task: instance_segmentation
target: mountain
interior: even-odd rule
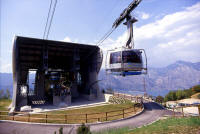
[[[144,76],[132,76],[124,77],[120,76],[106,75],[105,70],[101,70],[99,77],[99,79],[103,80],[100,82],[100,87],[105,89],[107,88],[111,88],[121,92],[129,92],[129,93],[137,91],[144,91],[144,87],[145,85],[146,89],[147,93],[148,93],[155,96],[160,95],[164,95],[170,91],[171,90],[184,89],[189,88],[195,85],[200,84],[200,62],[194,63],[182,61],[178,61],[168,66],[161,68],[148,68],[148,75]],[[144,80],[146,84],[144,85],[144,84]]]
[[[111,88],[117,91],[129,93],[135,93],[144,92],[144,85],[146,88],[146,92],[154,96],[167,94],[170,90],[185,89],[189,88],[195,85],[200,84],[200,62],[194,63],[182,61],[178,61],[168,66],[161,68],[153,68],[149,67],[148,70],[148,75],[144,76],[130,76],[124,77],[120,76],[106,75],[105,69],[101,69],[100,73],[99,74],[99,80],[101,80],[99,83],[100,88],[103,89]],[[0,90],[2,89],[6,89],[8,88],[12,93],[12,74],[10,73],[0,73]],[[145,82],[147,84],[144,84],[144,80]]]

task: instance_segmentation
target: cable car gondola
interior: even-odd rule
[[[123,48],[119,49],[110,50],[107,52],[106,61],[106,71],[107,71],[112,74],[117,75],[127,76],[128,75],[137,75],[146,74],[147,72],[147,61],[146,54],[144,49],[132,49]],[[143,58],[144,56],[144,60]]]
[[[114,22],[112,27],[115,28],[117,28],[122,22],[122,21],[126,19],[126,23],[122,23],[127,26],[128,32],[128,36],[126,44],[122,47],[118,49],[110,50],[108,50],[106,57],[106,72],[110,72],[112,74],[120,75],[124,76],[129,75],[136,75],[147,74],[147,59],[146,54],[144,49],[134,49],[133,32],[133,23],[137,22],[137,18],[133,17],[130,15],[131,11],[135,9],[141,1],[142,0],[135,0],[125,9],[124,9],[119,18]]]

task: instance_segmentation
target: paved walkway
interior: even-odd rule
[[[91,125],[91,127],[90,125],[91,131],[101,131],[107,129],[114,128],[118,128],[127,126],[128,127],[133,128],[145,125],[157,120],[161,117],[165,115],[172,115],[172,112],[168,110],[163,109],[162,107],[155,103],[151,102],[146,102],[148,103],[144,103],[144,105],[145,109],[143,113],[135,117],[119,121],[107,123]],[[58,134],[58,129],[62,126],[60,125],[48,125],[32,124],[18,123],[10,122],[6,122],[0,121],[0,134],[54,134],[54,131],[57,131]],[[64,124],[63,129],[64,134],[76,134],[77,125],[65,125]]]

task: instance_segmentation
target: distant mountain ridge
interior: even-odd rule
[[[164,95],[170,91],[171,90],[184,89],[189,88],[195,85],[200,84],[200,62],[194,63],[182,61],[178,61],[174,63],[165,67],[159,68],[148,68],[148,75],[144,77],[144,76],[133,76],[129,77],[113,76],[109,75],[109,76],[105,74],[105,70],[101,70],[100,74],[99,75],[99,79],[103,79],[103,80],[100,85],[103,88],[108,88],[110,87],[117,90],[124,92],[140,91],[144,91],[144,79],[145,77],[145,86],[148,93],[156,96],[157,95]]]
[[[130,93],[140,91],[144,91],[144,87],[145,86],[148,93],[155,96],[160,95],[164,95],[170,91],[171,90],[184,89],[189,88],[195,85],[200,84],[200,62],[194,63],[182,61],[178,61],[174,63],[165,67],[159,68],[153,68],[149,67],[148,70],[148,75],[144,76],[132,76],[124,77],[120,76],[106,75],[105,70],[103,69],[102,68],[99,74],[99,80],[101,80],[99,83],[100,88],[103,89],[111,88],[117,91]],[[10,73],[0,73],[0,90],[2,89],[6,89],[8,88],[12,93],[12,74]],[[146,84],[144,86],[144,79]]]

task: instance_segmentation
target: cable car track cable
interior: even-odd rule
[[[53,6],[53,10],[52,7],[53,0],[51,0],[51,1],[48,14],[47,21],[45,27],[44,36],[43,34],[43,39],[48,39],[49,34],[51,27],[54,15],[56,9],[57,1],[58,0],[55,0],[55,2]],[[52,9],[52,14],[51,12]],[[51,18],[50,16],[51,13]],[[50,18],[50,22],[49,20]]]
[[[44,34],[43,35],[43,40],[45,37],[46,31],[49,20],[50,13],[52,4],[52,0],[51,0],[49,9],[47,18],[45,26]]]
[[[55,2],[54,6],[53,11],[50,22],[47,34],[46,39],[48,39],[48,37],[50,30],[52,22],[56,8],[57,2],[57,0],[55,0]]]

